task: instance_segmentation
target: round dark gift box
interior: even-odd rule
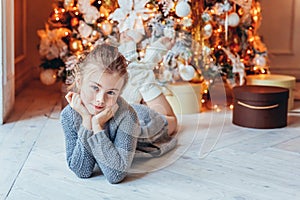
[[[233,88],[234,105],[232,122],[237,125],[245,127],[266,129],[271,128],[276,128],[285,127],[287,124],[287,115],[288,105],[289,89],[285,88],[269,86],[259,86],[250,85],[246,86],[238,86]]]

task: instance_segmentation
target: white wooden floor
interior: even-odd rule
[[[85,199],[103,199],[142,200],[146,199],[181,200],[215,200],[219,199],[246,200],[250,199],[263,200],[300,200],[300,102],[296,101],[296,108],[293,113],[289,113],[288,126],[280,129],[262,130],[249,129],[236,126],[231,123],[231,110],[224,110],[219,113],[207,112],[179,117],[181,125],[180,132],[177,136],[180,144],[174,151],[159,159],[135,161],[132,172],[122,184],[111,185],[100,175],[96,173],[94,177],[87,179],[78,179],[66,166],[63,133],[58,120],[61,107],[61,97],[58,86],[49,87],[43,86],[38,82],[34,82],[18,95],[14,112],[7,123],[0,127],[0,199],[17,200],[25,200],[48,199],[52,200]]]

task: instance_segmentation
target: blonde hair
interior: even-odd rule
[[[106,73],[108,73],[112,74],[116,73],[121,77],[124,79],[124,83],[123,88],[124,88],[128,80],[127,66],[127,62],[125,58],[119,51],[117,47],[112,46],[108,44],[100,44],[102,45],[98,45],[89,53],[87,55],[82,61],[78,63],[78,67],[74,74],[75,76],[75,83],[77,78],[81,82],[84,78],[86,76],[90,73],[91,69],[90,64],[96,65],[98,68]],[[76,84],[72,84],[72,88],[75,92],[79,90],[79,88],[77,88]]]

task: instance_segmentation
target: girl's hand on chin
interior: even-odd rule
[[[90,114],[86,108],[82,103],[82,101],[79,94],[74,92],[68,92],[66,96],[65,97],[67,101],[73,109],[79,113],[82,117],[87,116],[91,115]]]
[[[118,105],[116,104],[111,107],[108,107],[104,109],[104,110],[97,114],[92,117],[92,129],[94,133],[94,134],[99,132],[104,129],[105,123],[111,119],[114,115],[118,109]]]

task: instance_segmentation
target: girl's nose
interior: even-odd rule
[[[96,95],[96,103],[99,105],[104,105],[105,103],[105,93],[103,92],[98,92]]]

